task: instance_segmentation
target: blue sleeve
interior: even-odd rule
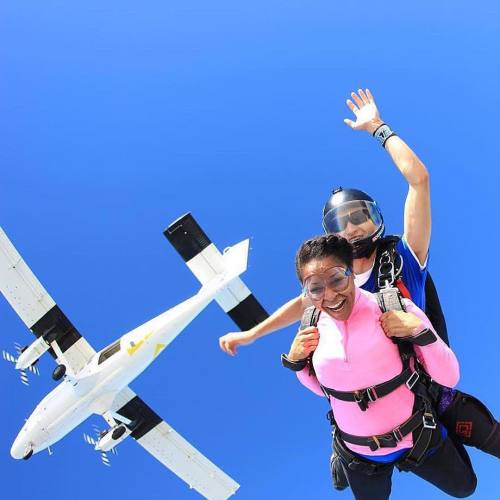
[[[425,266],[422,268],[413,252],[404,238],[403,238],[395,245],[396,252],[403,258],[402,280],[410,293],[412,301],[421,309],[425,311],[425,283],[427,275],[427,264],[428,258],[426,259]]]

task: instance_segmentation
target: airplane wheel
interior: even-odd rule
[[[23,460],[28,460],[33,454],[33,449],[31,449],[23,458]]]
[[[112,439],[115,440],[119,439],[126,431],[126,430],[125,426],[120,426],[114,430],[112,434]]]
[[[53,380],[57,381],[61,379],[65,374],[66,373],[66,369],[65,365],[57,365],[52,374],[52,376]]]

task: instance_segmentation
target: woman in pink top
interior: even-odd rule
[[[321,313],[317,326],[298,331],[287,356],[283,355],[283,365],[297,372],[300,382],[320,396],[327,394],[335,417],[336,435],[344,451],[341,457],[348,480],[357,499],[386,499],[390,495],[392,470],[395,465],[404,470],[410,470],[452,496],[465,497],[473,493],[476,486],[476,478],[465,449],[451,440],[437,423],[422,380],[426,380],[425,372],[438,383],[452,388],[459,380],[459,367],[455,355],[435,333],[426,315],[410,301],[404,298],[405,311],[381,312],[375,295],[355,287],[352,274],[352,247],[347,241],[334,235],[326,235],[307,241],[300,247],[296,260],[297,271],[305,292]],[[409,362],[401,352],[411,352]]]

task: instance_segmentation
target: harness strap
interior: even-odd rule
[[[411,391],[419,379],[419,372],[411,369],[409,360],[415,355],[412,346],[398,346],[399,351],[402,362],[402,371],[397,375],[391,379],[382,383],[366,388],[360,389],[353,391],[341,391],[321,385],[320,386],[327,399],[331,396],[343,401],[356,402],[362,411],[366,411],[370,402],[374,402],[379,398],[386,396],[405,383]],[[376,294],[378,304],[382,312],[393,310],[401,310],[405,311],[405,307],[402,301],[400,291],[394,287],[389,287],[382,290]]]
[[[397,466],[402,470],[412,470],[421,464],[431,446],[436,427],[432,428],[423,426],[417,438],[414,437],[414,442],[413,446],[405,457],[398,462]],[[439,428],[436,429],[439,434],[438,444],[442,444],[441,432]]]
[[[432,430],[436,428],[436,424],[434,416],[431,412],[426,412],[425,408],[416,412],[402,424],[391,431],[384,434],[372,436],[357,436],[350,434],[338,429],[339,437],[346,442],[363,446],[368,446],[372,452],[382,448],[394,448],[405,436],[421,427]]]
[[[407,366],[402,372],[391,379],[385,382],[364,389],[353,391],[340,391],[320,385],[326,397],[332,396],[343,401],[356,402],[362,411],[366,411],[368,407],[369,402],[373,402],[382,397],[386,396],[400,386],[404,384],[411,390],[419,378],[419,373],[413,370],[409,367],[408,358],[404,362]]]
[[[308,327],[313,326],[317,326],[317,325],[321,311],[314,306],[310,306],[304,310],[304,312],[301,321],[300,329],[302,330]],[[309,375],[315,375],[315,372],[312,361],[313,352],[311,352],[307,359],[307,363],[309,367]]]
[[[416,413],[423,418],[413,432],[413,447],[402,457],[394,464],[401,470],[410,471],[420,465],[431,447],[438,447],[443,443],[440,429],[436,425],[432,415],[426,412],[425,405],[421,412]],[[336,424],[333,414],[331,411],[326,415],[334,429],[334,447],[337,452],[349,469],[357,470],[361,470],[370,475],[376,473],[380,470],[393,464],[373,462],[350,451],[341,438],[341,432]],[[381,440],[378,435],[379,443],[387,443],[387,441]],[[419,426],[421,431],[417,434]],[[402,426],[398,426],[400,432]],[[395,433],[400,436],[398,432]]]
[[[303,316],[302,316],[300,328],[301,330],[310,326],[316,326],[319,319],[319,316],[321,311],[314,306],[310,306],[304,310]]]
[[[334,449],[340,457],[348,469],[362,471],[368,475],[376,474],[384,470],[387,470],[388,467],[392,467],[392,463],[373,462],[351,452],[339,438],[337,433],[334,434]]]

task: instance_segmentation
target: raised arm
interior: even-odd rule
[[[405,204],[404,215],[404,237],[415,254],[421,265],[425,264],[430,243],[431,229],[430,187],[429,174],[425,166],[408,145],[398,135],[392,135],[385,141],[384,146],[398,169],[409,184],[409,188]],[[372,135],[385,123],[381,118],[373,97],[368,88],[364,91],[360,89],[357,94],[353,92],[351,94],[352,100],[347,100],[347,105],[355,115],[356,120],[345,119],[344,121],[347,125],[356,130],[365,130]]]
[[[301,295],[291,300],[283,305],[262,322],[248,331],[238,332],[231,332],[219,338],[219,344],[221,349],[228,354],[235,356],[239,346],[250,344],[261,337],[284,328],[295,322],[300,320],[304,311],[310,304],[308,300]]]

